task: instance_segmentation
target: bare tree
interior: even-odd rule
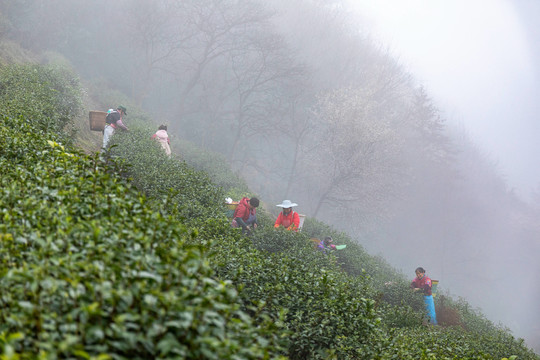
[[[352,209],[359,201],[374,206],[390,194],[396,177],[395,171],[398,163],[400,142],[398,136],[392,128],[387,116],[373,99],[373,94],[370,89],[352,89],[348,88],[334,91],[322,97],[315,113],[322,126],[315,142],[316,146],[304,152],[304,168],[312,174],[315,180],[309,184],[314,207],[311,216],[317,216],[323,205],[327,204],[344,209]]]
[[[311,118],[315,115],[303,108],[306,104],[304,99],[299,95],[292,98],[288,110],[288,123],[290,123],[290,131],[285,132],[286,137],[291,140],[292,148],[289,153],[290,163],[290,172],[284,176],[287,180],[287,185],[284,193],[283,198],[290,198],[293,185],[296,180],[301,156],[302,147],[305,145],[310,146],[304,143],[308,141],[309,137],[316,128],[316,122]]]
[[[183,56],[179,61],[173,72],[181,84],[181,92],[179,98],[179,113],[181,114],[185,111],[186,101],[192,90],[199,84],[204,72],[211,63],[217,61],[225,62],[232,52],[248,48],[250,42],[249,37],[253,32],[257,32],[257,28],[267,20],[271,15],[258,1],[247,0],[241,2],[229,0],[196,0],[180,1],[174,2],[178,10],[188,15],[185,19],[185,25],[194,35],[182,45]]]
[[[186,119],[187,124],[191,120],[190,116],[199,112],[206,113],[209,104],[214,108],[209,111],[217,121],[223,120],[218,106],[226,101],[225,94],[230,81],[228,73],[234,53],[251,47],[253,33],[261,33],[260,29],[271,15],[258,0],[248,0],[240,2],[229,0],[159,0],[152,2],[141,0],[127,0],[127,15],[119,18],[123,25],[125,38],[129,39],[131,57],[126,65],[131,66],[132,72],[131,80],[133,92],[139,104],[151,94],[166,93],[167,98],[158,99],[169,116]]]
[[[132,61],[131,87],[136,103],[140,106],[153,90],[153,80],[160,78],[154,75],[156,71],[170,72],[178,55],[186,42],[195,36],[192,30],[184,26],[186,14],[179,11],[172,1],[168,0],[149,1],[141,0],[133,0],[128,2],[129,6],[125,11],[126,15],[121,18],[124,24],[125,36],[129,39]]]
[[[254,37],[250,48],[235,53],[232,59],[232,77],[234,81],[231,94],[233,107],[232,118],[234,122],[235,133],[230,151],[231,162],[235,159],[235,155],[243,137],[255,134],[267,136],[274,134],[280,134],[284,131],[292,131],[288,117],[283,115],[290,103],[288,99],[291,89],[297,81],[301,81],[303,74],[303,68],[295,63],[289,55],[289,50],[281,37],[276,35],[261,35]]]
[[[294,84],[287,86],[287,93],[281,97],[281,102],[269,115],[267,130],[263,133],[258,133],[256,141],[250,152],[250,159],[246,158],[241,159],[244,168],[249,167],[255,171],[254,177],[258,179],[260,186],[264,181],[264,187],[272,198],[276,200],[290,197],[295,183],[302,178],[299,166],[303,144],[309,140],[309,136],[315,129],[316,125],[313,114],[309,109],[312,103],[308,84],[298,77]]]

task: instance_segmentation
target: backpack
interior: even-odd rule
[[[109,111],[106,116],[106,124],[114,124],[119,119],[115,119],[115,116],[112,114],[119,114],[118,111],[114,110],[113,111]]]

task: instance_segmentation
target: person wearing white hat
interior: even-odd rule
[[[274,227],[277,228],[282,226],[288,230],[298,231],[300,220],[298,213],[294,212],[292,208],[299,205],[288,200],[284,200],[281,204],[275,205],[283,209],[278,216],[275,223]]]

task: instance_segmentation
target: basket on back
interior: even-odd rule
[[[105,126],[106,120],[107,112],[101,111],[90,111],[89,114],[89,121],[90,129],[93,131],[103,131]]]

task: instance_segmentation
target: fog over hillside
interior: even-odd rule
[[[351,7],[357,10],[362,18],[368,20],[370,25],[362,27],[390,48],[393,53],[423,82],[447,114],[450,122],[463,126],[489,157],[497,163],[502,174],[519,195],[528,199],[540,182],[540,166],[535,154],[540,150],[535,135],[539,131],[537,118],[540,71],[538,67],[538,32],[536,24],[540,15],[537,1],[454,1],[450,3],[443,1],[409,1],[384,0],[376,2],[359,0],[351,2]]]
[[[452,1],[426,1],[410,2],[383,0],[378,2],[364,1],[351,1],[351,7],[363,21],[362,28],[390,48],[392,53],[426,86],[447,118],[447,124],[467,134],[515,195],[532,202],[540,182],[540,163],[536,154],[540,153],[540,144],[536,139],[540,130],[538,97],[540,93],[540,32],[537,25],[540,18],[540,4],[535,1]],[[450,288],[484,309],[492,319],[501,321],[540,348],[540,314],[534,304],[539,295],[537,286],[540,282],[538,254],[540,247],[536,235],[523,242],[524,232],[505,230],[501,233],[495,215],[482,221],[493,230],[486,232],[480,230],[481,239],[437,246],[417,257],[419,261],[434,252],[442,253],[423,263],[451,283]],[[374,244],[373,249],[387,254],[405,269],[409,264],[401,256]],[[518,305],[514,306],[497,296],[511,285],[510,300],[519,297]],[[520,215],[510,213],[501,216],[515,218],[518,222]]]
[[[299,204],[297,211],[345,231],[373,254],[380,254],[412,279],[416,267],[423,266],[431,277],[440,280],[440,289],[465,298],[495,322],[501,321],[540,353],[540,314],[538,310],[540,261],[540,188],[532,191],[540,182],[539,150],[538,94],[540,89],[538,7],[536,1],[391,1],[345,1],[296,0],[190,1],[171,0],[79,1],[14,0],[0,2],[0,35],[6,50],[13,41],[39,55],[39,61],[73,65],[88,85],[102,90],[92,102],[105,111],[121,99],[130,114],[145,111],[156,125],[167,123],[173,149],[178,138],[223,155],[227,163],[261,199],[265,208],[276,216],[284,198]]]

